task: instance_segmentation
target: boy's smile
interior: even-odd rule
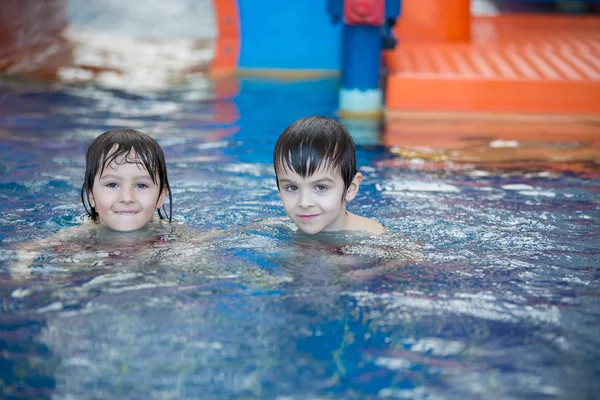
[[[352,200],[356,193],[353,189],[354,181],[344,199],[346,190],[339,168],[335,170],[328,168],[321,168],[312,175],[304,178],[295,172],[287,170],[283,170],[277,174],[280,188],[279,194],[288,217],[305,233],[314,234],[323,231],[338,231],[346,229],[346,202]]]
[[[312,214],[310,215],[299,215],[299,218],[303,219],[308,221],[313,219],[317,217],[319,215],[317,214]]]

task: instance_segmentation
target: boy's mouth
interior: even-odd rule
[[[124,216],[132,216],[138,213],[139,212],[133,211],[119,211],[114,213]]]
[[[314,214],[310,215],[300,215],[298,216],[301,220],[308,221],[315,219],[318,215],[319,214]]]

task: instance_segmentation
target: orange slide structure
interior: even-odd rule
[[[596,119],[600,114],[600,19],[596,16],[522,14],[503,14],[496,16],[472,16],[470,12],[470,0],[404,0],[403,9],[395,30],[401,44],[384,56],[389,70],[386,105],[389,114],[428,111],[447,113],[553,114]]]
[[[382,142],[401,158],[389,162],[414,167],[412,159],[429,160],[428,168],[461,168],[470,164],[519,169],[543,165],[547,168],[580,172],[598,171],[600,162],[600,17],[585,15],[502,14],[495,16],[471,16],[469,0],[404,0],[402,14],[395,29],[400,44],[384,55],[389,72],[387,84],[385,133]]]

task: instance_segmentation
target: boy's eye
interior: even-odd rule
[[[137,183],[136,186],[138,188],[144,189],[149,188],[149,185],[145,183]]]
[[[291,191],[289,192],[297,190],[297,186],[293,185],[287,185],[285,188],[286,191]]]
[[[115,182],[109,182],[105,184],[105,187],[112,188],[117,188],[118,186],[119,185]]]
[[[323,185],[318,185],[314,188],[319,192],[325,192],[328,188],[327,186]]]

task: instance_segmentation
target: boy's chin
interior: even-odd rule
[[[121,226],[109,225],[101,224],[100,227],[103,230],[110,233],[118,235],[119,234],[132,234],[137,232],[141,232],[146,230],[150,224],[146,222],[146,224],[140,227],[134,226]]]
[[[311,227],[307,227],[296,224],[297,228],[302,232],[305,234],[311,235],[315,235],[319,233],[323,232],[323,230],[322,228],[318,228],[316,227],[311,229]]]

